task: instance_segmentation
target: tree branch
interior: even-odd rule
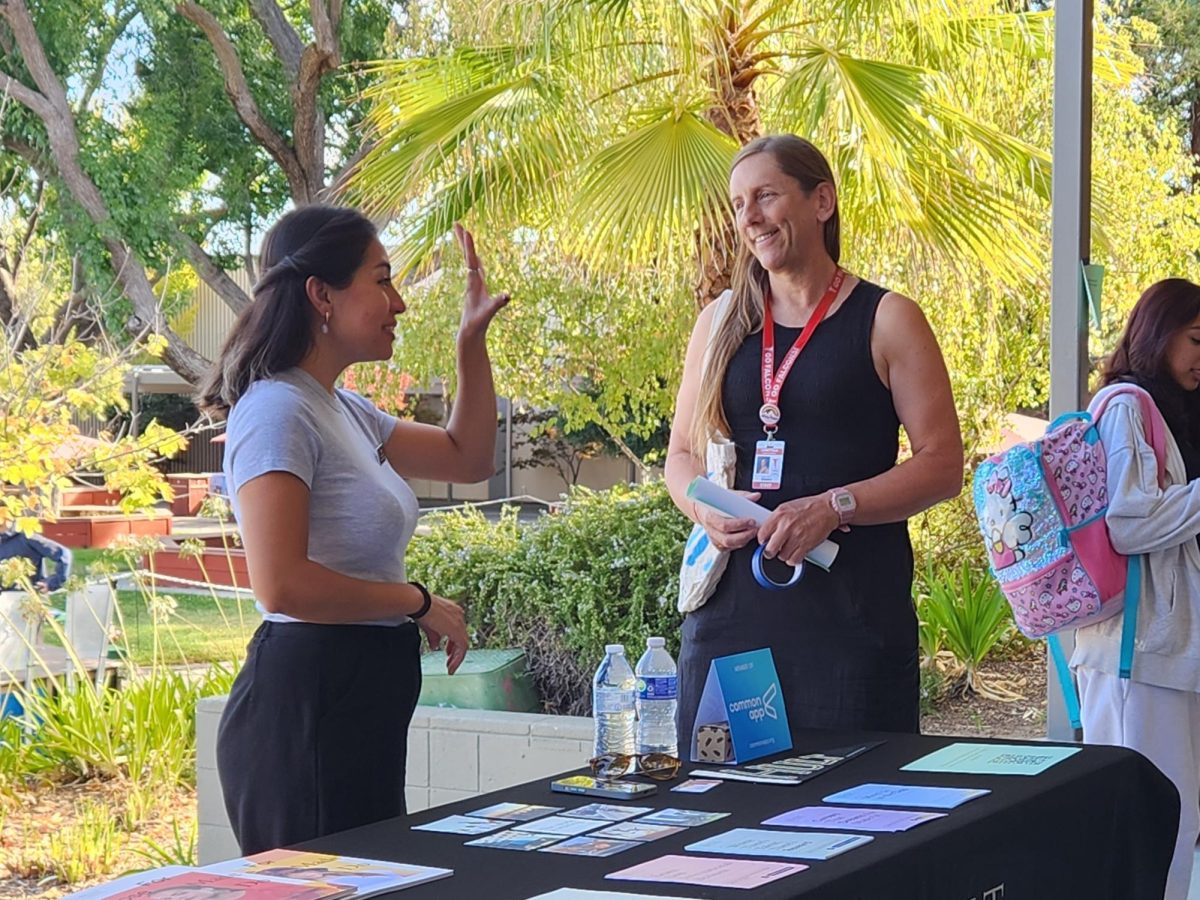
[[[64,89],[50,65],[24,0],[5,0],[0,6],[0,14],[9,24],[25,64],[41,91],[38,102],[30,107],[41,119],[46,130],[54,163],[63,182],[75,200],[90,217],[109,254],[124,293],[133,305],[135,314],[126,327],[136,334],[143,334],[148,326],[167,339],[164,360],[189,381],[198,381],[208,367],[208,362],[169,328],[146,276],[145,268],[135,253],[125,245],[117,233],[102,195],[79,161],[79,144],[74,122]]]
[[[275,0],[250,0],[251,11],[263,29],[283,64],[290,82],[294,82],[299,73],[303,44],[297,32],[287,20]]]
[[[235,281],[228,276],[224,270],[217,266],[199,244],[177,228],[172,235],[172,242],[182,253],[205,283],[211,287],[230,309],[239,314],[250,305],[251,300]]]
[[[51,107],[46,97],[25,85],[6,72],[0,71],[0,93],[6,94],[19,102],[41,117],[52,115]],[[2,15],[4,7],[0,6],[0,15]]]
[[[30,213],[24,235],[18,242],[15,250],[15,254],[8,267],[12,277],[16,278],[34,235],[43,207],[45,180],[39,173],[37,183],[33,207]]]
[[[107,67],[109,57],[116,42],[122,35],[139,12],[136,6],[131,5],[124,13],[120,14],[112,29],[105,35],[100,49],[98,63],[92,75],[78,104],[77,109],[81,111],[87,110],[92,97],[102,81],[104,73]]]
[[[309,181],[295,151],[263,116],[251,93],[236,50],[216,18],[196,3],[186,0],[175,7],[179,13],[200,28],[212,47],[223,75],[226,91],[239,117],[255,138],[271,155],[284,171],[294,198],[299,204],[311,201]]]
[[[318,50],[332,60],[332,67],[336,68],[340,63],[339,43],[337,37],[337,20],[340,15],[340,3],[335,3],[333,9],[323,0],[310,0],[311,15],[316,39],[315,45]]]

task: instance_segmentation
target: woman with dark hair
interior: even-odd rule
[[[218,767],[228,815],[243,855],[280,847],[404,813],[407,731],[420,689],[419,630],[436,649],[445,637],[449,673],[462,663],[469,641],[461,607],[406,578],[404,553],[416,525],[418,505],[405,477],[461,482],[479,481],[492,474],[497,419],[485,332],[508,295],[489,295],[471,234],[455,226],[468,268],[466,295],[458,336],[458,393],[446,429],[397,419],[335,384],[347,366],[392,357],[396,319],[406,308],[392,281],[389,257],[370,221],[354,210],[313,204],[287,213],[265,237],[254,301],[236,322],[199,396],[203,409],[228,418],[224,471],[262,618],[229,698],[218,733]]]
[[[732,554],[711,598],[685,616],[679,667],[679,733],[682,747],[693,747],[696,711],[712,658],[764,647],[771,648],[792,732],[813,728],[918,731],[918,631],[911,594],[913,560],[905,519],[962,490],[963,450],[950,384],[937,342],[916,302],[848,273],[840,264],[840,222],[832,171],[823,155],[809,142],[789,134],[760,138],[743,147],[732,163],[729,192],[740,242],[731,289],[701,311],[689,345],[673,423],[666,467],[666,482],[679,509],[704,528],[713,545]],[[737,452],[734,487],[773,511],[761,527],[746,519],[725,518],[692,502],[685,491],[693,478],[704,473],[707,442],[732,442]],[[780,591],[769,583],[786,581],[786,573],[752,570],[754,552],[794,566],[827,537],[841,545],[830,572],[808,565],[799,583]],[[913,455],[897,466],[899,427],[907,431]]]
[[[1177,843],[1168,878],[1165,900],[1184,900],[1188,894],[1195,847],[1200,830],[1200,544],[1200,393],[1200,286],[1182,279],[1166,279],[1149,287],[1135,304],[1122,337],[1104,369],[1103,383],[1133,382],[1148,390],[1167,423],[1165,483],[1158,483],[1158,461],[1148,441],[1137,397],[1115,396],[1096,424],[1106,453],[1108,502],[1106,518],[1114,550],[1127,555],[1144,555],[1131,677],[1123,681],[1118,674],[1123,619],[1119,616],[1078,630],[1071,663],[1078,680],[1085,741],[1125,746],[1143,753],[1174,782],[1181,796],[1181,811]]]

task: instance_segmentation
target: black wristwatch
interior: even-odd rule
[[[412,581],[408,583],[419,590],[423,599],[422,605],[418,611],[408,614],[410,619],[415,620],[422,618],[429,610],[432,604],[432,597],[430,593],[424,585],[416,581]]]

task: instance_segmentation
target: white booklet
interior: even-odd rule
[[[315,882],[349,889],[353,898],[362,898],[376,894],[400,890],[453,875],[453,869],[448,869],[295,850],[276,849],[246,857],[220,862],[204,867],[203,871],[229,875],[269,876]]]

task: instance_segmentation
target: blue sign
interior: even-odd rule
[[[695,729],[691,739],[692,761],[740,763],[791,749],[792,744],[784,700],[770,649],[764,649],[713,659],[697,712]],[[701,754],[696,741],[702,728],[706,730],[706,737],[717,734],[718,739]],[[722,725],[728,729],[728,746],[725,753],[721,753],[718,731]]]

